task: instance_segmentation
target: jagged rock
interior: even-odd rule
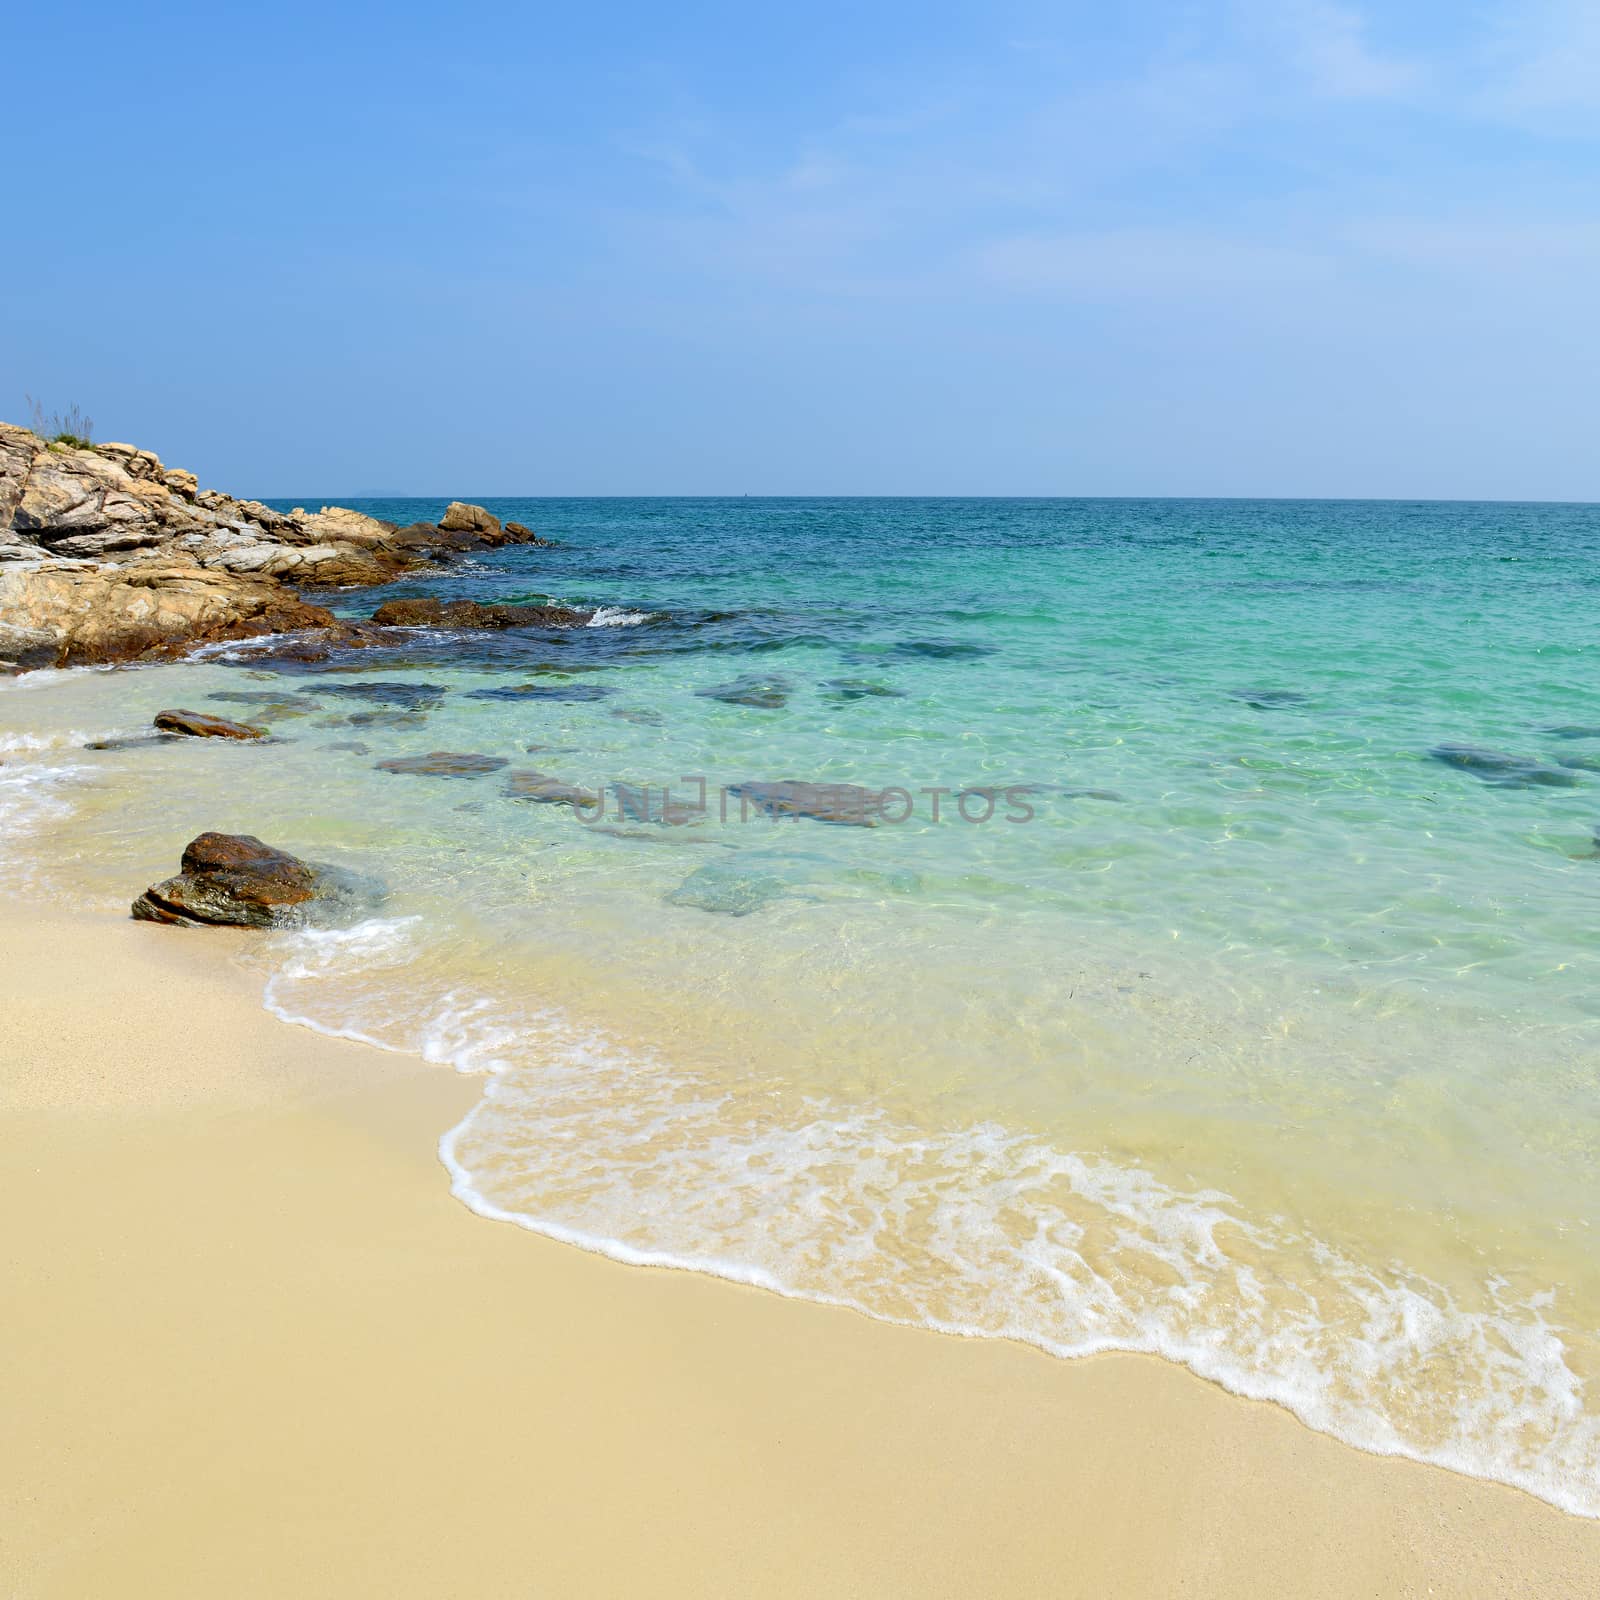
[[[521,523],[514,521],[506,521],[503,530],[508,542],[544,548],[554,548],[556,542],[538,535]]]
[[[160,732],[207,738],[217,737],[235,740],[257,740],[266,736],[266,729],[216,716],[179,709],[159,711],[153,719],[153,726]]]
[[[414,757],[393,758],[375,763],[376,769],[396,774],[464,778],[481,776],[505,767],[507,759],[479,754],[440,751]]]
[[[189,926],[226,925],[268,927],[291,921],[290,912],[314,898],[318,891],[318,869],[251,836],[235,836],[209,832],[196,837],[184,850],[180,874],[150,887],[131,906],[134,919]]]
[[[304,517],[305,527],[317,543],[345,543],[358,546],[386,547],[396,531],[396,525],[384,522],[348,508],[324,505],[318,513]]]
[[[493,539],[498,538],[502,531],[501,522],[483,507],[473,504],[454,501],[449,504],[438,525],[444,532],[461,532],[478,534]]]
[[[289,927],[308,921],[338,921],[369,913],[386,895],[383,885],[365,876],[323,864],[305,862],[252,836],[206,832],[192,840],[181,855],[180,874],[150,887],[131,906],[133,918],[181,926]]]
[[[26,429],[0,422],[0,671],[175,655],[198,643],[331,626],[329,613],[300,599],[286,584],[332,588],[386,583],[442,554],[517,541],[528,532],[510,533],[480,507],[452,505],[452,530],[427,526],[400,530],[347,508],[327,506],[315,514],[277,512],[261,503],[200,488],[193,473],[165,466],[153,453],[119,441],[83,448],[47,442]],[[336,642],[339,649],[378,641],[346,630]]]
[[[333,615],[271,580],[234,578],[192,566],[146,565],[115,566],[46,561],[0,566],[0,662],[19,669],[101,663],[180,654],[200,644],[333,625]]]
[[[467,600],[443,601],[434,596],[387,601],[373,612],[372,619],[376,624],[403,627],[423,626],[495,630],[523,627],[568,628],[585,626],[591,614],[566,607],[483,603]]]

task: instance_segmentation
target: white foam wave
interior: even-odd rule
[[[1600,1517],[1600,1420],[1584,1409],[1583,1384],[1550,1295],[1520,1295],[1493,1279],[1468,1298],[1402,1269],[1359,1262],[1275,1219],[1248,1216],[1222,1191],[1173,1189],[1143,1169],[987,1123],[950,1131],[919,1129],[875,1110],[736,1087],[712,1091],[652,1056],[625,1055],[545,1009],[446,988],[429,1002],[410,965],[426,950],[413,918],[305,936],[269,991],[269,1007],[284,1018],[488,1076],[482,1100],[439,1144],[454,1194],[476,1212],[636,1265],[683,1268],[955,1335],[1015,1339],[1063,1357],[1115,1350],[1160,1354],[1241,1395],[1280,1403],[1312,1426],[1371,1452],[1400,1455],[1518,1486],[1572,1513]]]
[[[647,612],[633,611],[620,607],[602,606],[597,608],[586,624],[589,627],[628,627],[640,625],[651,620],[652,614]]]

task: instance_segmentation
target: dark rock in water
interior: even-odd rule
[[[256,714],[269,719],[297,716],[315,712],[321,709],[317,701],[304,696],[272,691],[238,691],[212,693],[206,697],[215,702],[249,705],[256,708]]]
[[[564,702],[591,702],[598,701],[618,692],[616,686],[596,684],[521,684],[467,691],[467,698],[514,701],[537,700]]]
[[[346,684],[320,685],[317,690],[318,695],[366,700],[385,705],[414,709],[436,706],[444,697],[447,689],[437,684],[381,681],[369,681]]]
[[[713,699],[724,703],[762,709],[780,709],[787,704],[788,694],[792,686],[788,680],[781,677],[765,678],[753,675],[745,675],[724,684],[705,688],[695,691],[699,697]]]
[[[425,726],[428,720],[426,711],[419,709],[407,709],[396,707],[366,710],[354,712],[341,721],[353,727],[415,728]]]
[[[692,804],[682,800],[674,800],[666,785],[660,788],[619,783],[613,786],[618,815],[629,821],[675,827],[695,825],[707,820],[707,808],[702,804]]]
[[[1571,771],[1546,766],[1533,759],[1457,743],[1447,743],[1433,747],[1428,754],[1434,759],[1494,786],[1510,788],[1553,787],[1576,787],[1579,781]]]
[[[663,898],[668,904],[691,907],[714,913],[737,917],[749,915],[789,896],[789,884],[782,876],[753,869],[734,861],[708,861]]]
[[[320,668],[351,651],[384,646],[397,647],[415,643],[412,635],[400,631],[383,629],[369,624],[336,621],[313,632],[270,637],[262,642],[247,641],[214,658],[217,664],[271,669],[283,673],[297,673]]]
[[[110,752],[141,748],[148,748],[175,742],[183,736],[174,733],[152,732],[144,734],[115,737],[108,739],[89,742],[83,747],[86,751]]]
[[[865,680],[845,678],[825,681],[822,686],[830,699],[846,702],[872,697],[904,697],[903,691]]]
[[[557,542],[534,533],[524,525],[514,521],[507,521],[504,525],[504,531],[506,535],[520,545],[545,548],[555,547]]]
[[[375,763],[376,769],[396,774],[461,778],[478,777],[504,768],[508,764],[506,759],[482,754],[436,751],[421,756],[393,758]]]
[[[730,786],[729,793],[749,802],[766,815],[776,818],[807,818],[827,823],[867,827],[877,826],[882,807],[882,793],[847,783],[821,784],[795,780],[783,780],[769,783],[756,782]]]
[[[153,720],[154,727],[159,731],[194,737],[217,737],[238,740],[257,740],[265,737],[266,729],[200,713],[176,709],[158,712]]]
[[[370,753],[370,747],[362,742],[352,740],[350,741],[335,741],[327,743],[324,747],[329,750],[364,755]]]
[[[312,699],[308,699],[302,694],[272,694],[251,692],[241,694],[208,694],[206,698],[238,706],[250,706],[253,714],[269,722],[284,722],[292,717],[303,717],[322,708]]]
[[[134,919],[184,926],[230,926],[269,927],[295,925],[317,916],[328,919],[363,912],[383,898],[384,888],[370,879],[329,866],[305,862],[252,836],[208,832],[193,839],[183,852],[179,875],[152,886],[132,904]]]
[[[616,708],[611,711],[610,715],[633,724],[643,726],[660,726],[663,720],[659,712],[646,709]]]
[[[373,622],[384,626],[500,630],[526,627],[569,628],[586,626],[591,614],[566,607],[505,604],[485,604],[467,600],[442,601],[435,597],[394,600],[383,604],[372,615]]]
[[[928,659],[970,659],[996,654],[996,647],[943,639],[898,641],[892,648],[895,654]]]
[[[1540,731],[1557,738],[1572,740],[1581,739],[1600,738],[1600,725],[1575,725],[1569,724],[1548,727]]]
[[[1578,771],[1600,772],[1600,755],[1589,754],[1560,758],[1558,764],[1561,768]]]
[[[629,842],[719,848],[736,848],[723,841],[699,837],[673,835],[655,831],[606,825],[590,825],[589,832]]]
[[[1302,693],[1286,689],[1264,688],[1241,688],[1227,691],[1230,696],[1243,701],[1254,709],[1263,710],[1281,709],[1307,703],[1309,697]]]
[[[570,784],[546,774],[529,769],[520,769],[509,774],[505,793],[509,798],[541,804],[566,805],[581,810],[592,810],[601,803],[602,797],[594,791]]]

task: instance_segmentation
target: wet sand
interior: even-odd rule
[[[434,1146],[477,1093],[470,1079],[274,1022],[226,954],[243,939],[13,908],[0,917],[0,1119],[6,1360],[0,1374],[0,1592],[20,1597],[147,1596],[1218,1596],[1591,1595],[1600,1569],[1600,1524],[1574,1519],[1517,1492],[1410,1463],[1364,1455],[1155,1359],[1120,1355],[1063,1363],[1018,1346],[947,1338],[681,1273],[629,1268],[472,1215],[452,1199]]]

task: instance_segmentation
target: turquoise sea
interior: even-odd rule
[[[211,827],[381,876],[391,896],[363,922],[266,936],[256,955],[267,1005],[284,1017],[484,1075],[479,1105],[440,1145],[450,1184],[476,1210],[636,1262],[685,1266],[964,1335],[1018,1338],[1060,1355],[1151,1350],[1354,1443],[1513,1483],[1577,1513],[1600,1515],[1600,980],[1594,925],[1600,900],[1600,507],[1505,503],[732,499],[486,501],[560,543],[505,551],[333,604],[354,617],[396,594],[567,602],[594,610],[590,626],[545,632],[410,634],[402,644],[297,665],[245,645],[174,666],[29,675],[0,688],[0,795],[8,853],[41,892],[113,908],[173,869],[185,840]],[[747,786],[789,779],[895,792],[864,826],[765,814]],[[175,704],[269,723],[272,744],[194,741],[85,750]],[[494,757],[471,776],[396,774],[376,764],[439,750]],[[399,523],[438,516],[443,501],[352,501]],[[548,798],[547,778],[601,797],[585,814]]]

